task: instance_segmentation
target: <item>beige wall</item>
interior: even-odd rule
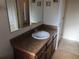
[[[13,52],[12,53],[12,48],[10,44],[10,41],[9,40],[14,37],[23,33],[29,30],[34,28],[39,25],[43,23],[40,23],[36,25],[32,25],[32,26],[21,29],[16,32],[11,33],[9,30],[9,27],[7,15],[6,11],[5,0],[0,0],[0,57],[11,56]]]
[[[53,0],[44,0],[44,19],[43,20],[44,24],[53,25],[58,26],[59,21],[58,20],[58,3],[53,2]],[[51,6],[46,6],[46,1],[51,1]]]
[[[79,41],[79,0],[67,0],[67,4],[65,5],[67,5],[66,12],[65,20],[64,29],[63,38],[76,41]]]

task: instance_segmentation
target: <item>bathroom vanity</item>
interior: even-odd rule
[[[38,26],[38,27],[23,34],[19,36],[12,39],[11,40],[11,44],[13,48],[14,52],[14,59],[50,59],[51,58],[51,54],[52,56],[55,50],[56,41],[56,37],[57,35],[56,34],[57,30],[52,27],[45,25],[42,25]],[[49,32],[50,33],[50,37],[44,40],[40,40],[34,39],[32,36],[32,32],[33,34],[36,29],[39,31],[39,30],[43,30]]]

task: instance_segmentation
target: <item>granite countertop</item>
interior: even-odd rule
[[[37,54],[40,50],[48,41],[51,37],[51,36],[48,38],[49,39],[43,40],[39,40],[32,38],[31,34],[27,37],[25,37],[20,39],[14,40],[12,38],[12,42],[11,43],[13,47],[23,51],[29,53],[33,55]],[[48,28],[44,29],[44,31],[48,31],[50,34],[51,35],[52,35],[53,32],[56,32],[56,30],[50,29],[46,29]],[[43,29],[42,28],[42,30],[43,30]]]

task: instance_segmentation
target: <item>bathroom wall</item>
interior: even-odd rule
[[[23,29],[19,29],[19,30],[14,32],[10,32],[8,20],[6,9],[5,0],[0,0],[0,57],[7,57],[5,56],[11,57],[13,53],[12,47],[11,47],[10,43],[10,39],[19,35],[25,32],[38,26],[42,24],[43,23],[38,23],[36,26],[35,24],[24,28]]]
[[[64,26],[63,38],[66,39],[77,41],[79,41],[79,0],[67,0],[66,4],[67,2],[66,6],[66,10],[65,14],[66,12],[65,16],[65,20],[64,23],[65,21]]]
[[[58,36],[57,34],[57,40],[56,43],[57,41],[56,46],[56,50],[58,47],[58,43],[61,38],[61,37],[63,33],[63,28],[64,22],[65,10],[65,1],[67,0],[59,0],[59,4],[58,13],[58,20],[59,24],[57,28],[58,29],[57,32]]]
[[[58,3],[54,2],[52,1],[54,0],[44,0],[44,15],[43,13],[44,17],[43,19],[45,20],[43,20],[44,24],[52,25],[57,26],[58,26],[59,22],[58,17]],[[46,6],[46,1],[50,1],[51,2],[51,6]]]

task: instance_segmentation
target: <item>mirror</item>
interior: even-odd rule
[[[29,0],[29,4],[30,8],[29,6],[30,12],[30,25],[35,24],[41,22],[42,22],[43,16],[43,0]]]
[[[18,30],[20,29],[18,28],[22,28],[25,27],[29,25],[29,0],[6,0],[7,9],[9,22],[10,24],[10,28],[11,32]]]
[[[42,5],[43,0],[32,0],[34,1],[30,0],[6,0],[7,10],[8,17],[9,21],[9,24],[11,32],[18,30],[21,28],[32,25],[32,24],[36,24],[40,22],[42,22],[43,15],[42,11],[43,13],[43,3]]]

